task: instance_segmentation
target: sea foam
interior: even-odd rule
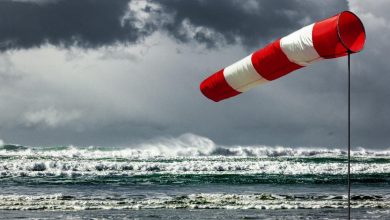
[[[224,174],[255,175],[253,174],[282,175],[346,175],[346,155],[345,151],[338,149],[299,148],[260,146],[221,146],[206,138],[190,134],[186,134],[176,138],[165,138],[124,148],[80,147],[71,146],[66,147],[39,148],[5,145],[0,150],[0,177],[26,177],[63,176],[67,177],[82,176],[126,176],[164,174],[180,175],[209,174],[215,175]],[[353,174],[390,174],[390,151],[386,150],[379,151],[367,150],[362,148],[352,152],[353,158],[351,170]]]
[[[191,209],[309,209],[332,208],[347,208],[346,195],[317,195],[313,196],[303,195],[282,195],[261,193],[255,194],[232,194],[210,193],[198,193],[200,194],[176,195],[164,195],[148,197],[85,197],[68,196],[60,194],[52,194],[35,196],[25,195],[0,195],[0,210],[110,210],[137,209]],[[351,208],[390,208],[390,200],[386,197],[371,195],[352,195]]]
[[[19,149],[8,150],[3,148],[7,145],[0,146],[0,156],[21,156],[61,158],[86,158],[90,159],[109,158],[144,159],[161,157],[163,158],[186,157],[218,156],[229,157],[338,157],[347,155],[346,149],[337,148],[327,149],[329,148],[299,147],[267,146],[262,145],[246,146],[226,146],[218,145],[208,138],[190,134],[186,134],[175,138],[164,138],[126,147],[114,147],[110,148],[89,146],[90,147],[79,147],[73,146],[44,148],[46,147],[31,147],[27,148],[19,145]],[[352,151],[351,155],[357,157],[390,157],[390,149],[380,150],[368,150],[361,147]]]

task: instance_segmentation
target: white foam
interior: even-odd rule
[[[190,134],[186,134],[175,138],[164,138],[123,148],[118,148],[104,149],[93,146],[86,148],[71,146],[61,150],[56,149],[34,148],[22,149],[15,151],[11,151],[4,149],[0,149],[0,156],[46,157],[55,158],[79,158],[90,159],[113,158],[138,159],[163,158],[190,157],[218,156],[229,157],[333,157],[346,156],[347,151],[336,148],[332,149],[322,148],[297,148],[278,146],[224,146],[218,145],[208,138]],[[371,150],[360,148],[351,152],[352,156],[357,157],[390,157],[390,149],[382,150]]]
[[[209,193],[194,194],[177,196],[172,196],[164,195],[156,197],[137,198],[97,197],[80,197],[64,196],[61,194],[53,194],[33,196],[29,195],[0,195],[0,210],[75,210],[102,209],[106,210],[113,209],[159,209],[163,208],[174,209],[182,208],[191,209],[283,209],[309,209],[332,208],[347,208],[347,202],[344,196],[337,196],[333,196],[303,197],[299,197],[269,194],[231,194]],[[351,208],[390,208],[390,200],[387,198],[379,199],[381,200],[370,198],[363,200],[351,200]]]
[[[6,177],[19,176],[72,176],[77,175],[106,176],[116,176],[114,175],[126,176],[152,174],[273,174],[294,175],[313,174],[317,175],[326,174],[345,174],[347,170],[344,163],[337,162],[317,163],[303,162],[291,160],[271,160],[267,159],[253,160],[231,160],[223,158],[201,158],[188,160],[166,161],[126,161],[122,162],[118,161],[67,159],[43,159],[35,160],[20,158],[22,159],[0,160],[0,176]],[[352,163],[352,174],[371,174],[390,173],[390,166],[386,163]]]
[[[345,157],[345,151],[338,149],[298,148],[259,146],[241,146],[231,147],[219,146],[209,139],[190,134],[186,134],[177,138],[166,138],[128,148],[114,149],[105,149],[94,147],[83,148],[72,146],[65,148],[54,148],[48,149],[19,147],[0,150],[0,157],[4,157],[0,162],[0,176],[6,177],[25,176],[62,176],[89,175],[93,176],[122,175],[128,176],[158,173],[165,174],[280,174],[289,175],[312,174],[346,174],[346,165],[338,160],[331,160],[324,163],[316,163],[304,159],[317,158],[338,158]],[[361,148],[351,153],[362,160],[352,164],[352,173],[359,174],[390,173],[390,166],[383,162],[367,161],[373,158],[379,158],[390,159],[390,150],[376,151]]]

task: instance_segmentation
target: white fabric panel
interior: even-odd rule
[[[311,24],[296,31],[281,39],[280,42],[281,49],[290,61],[302,66],[306,66],[311,63],[321,58],[314,48],[313,43],[312,36],[312,32],[314,24]]]
[[[244,92],[257,85],[268,81],[262,77],[261,76],[255,69],[253,65],[251,60],[252,54],[243,59],[225,68],[223,73],[225,78],[225,79],[230,86],[237,91],[242,92]]]

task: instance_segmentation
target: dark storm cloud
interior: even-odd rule
[[[45,43],[57,45],[68,46],[76,44],[81,47],[96,47],[118,43],[134,42],[154,31],[155,27],[151,24],[146,24],[142,29],[136,28],[132,22],[125,22],[121,23],[121,18],[128,9],[128,0],[103,1],[97,0],[63,0],[61,1],[0,1],[0,48],[4,50],[8,48],[29,48],[39,46]]]
[[[174,22],[167,25],[166,27],[173,36],[181,41],[186,42],[192,39],[182,31],[182,24],[186,19],[191,22],[194,26],[201,26],[210,28],[218,33],[222,34],[227,43],[232,43],[236,42],[237,38],[242,41],[245,45],[250,46],[258,45],[262,41],[263,44],[272,39],[278,38],[303,26],[337,13],[348,8],[346,1],[340,1],[336,0],[328,1],[284,0],[274,1],[232,0],[228,1],[224,0],[193,0],[189,1],[173,0],[154,0],[160,3],[168,11],[175,16]],[[194,35],[195,40],[213,47],[218,40],[208,36],[204,32],[200,31]]]
[[[347,124],[347,89],[346,58],[324,60],[301,69],[282,78],[251,90],[237,97],[216,104],[204,97],[199,90],[199,83],[213,72],[238,60],[248,54],[245,50],[252,50],[318,19],[326,18],[348,8],[345,1],[250,1],[189,0],[133,1],[130,5],[134,11],[129,10],[128,1],[76,1],[20,0],[11,2],[0,1],[0,45],[19,48],[31,48],[47,42],[57,45],[78,45],[84,48],[61,50],[48,44],[39,49],[11,51],[0,54],[0,138],[6,141],[33,145],[80,144],[125,145],[135,140],[149,139],[158,136],[177,136],[188,132],[211,138],[219,144],[234,145],[258,144],[273,145],[341,147],[346,146]],[[390,31],[388,10],[390,6],[388,2],[350,1],[350,9],[362,19],[367,31],[367,43],[363,52],[352,55],[352,145],[370,148],[378,147],[387,148],[390,139],[389,65],[388,58]],[[97,48],[117,43],[133,44],[125,46],[121,44],[111,48]],[[69,51],[76,56],[68,61],[63,58]],[[92,47],[97,50],[83,50],[87,47]],[[56,64],[47,66],[47,60]],[[126,18],[125,22],[121,24],[121,18]],[[32,33],[31,29],[42,31]],[[210,48],[205,52],[204,45]]]
[[[210,1],[198,0],[185,1],[175,0],[160,0],[148,1],[162,6],[162,11],[146,5],[138,10],[142,10],[144,14],[154,15],[153,20],[141,21],[143,26],[137,26],[137,22],[141,22],[134,16],[134,11],[130,12],[125,23],[120,21],[128,10],[129,0],[104,1],[96,0],[69,0],[47,1],[38,0],[24,1],[13,1],[7,0],[0,2],[0,48],[4,50],[10,48],[29,48],[39,46],[45,43],[63,46],[78,45],[76,46],[91,48],[118,43],[134,43],[159,29],[166,31],[173,37],[182,42],[187,42],[191,40],[204,44],[208,47],[213,47],[222,41],[226,43],[236,43],[237,39],[248,46],[257,45],[261,40],[266,42],[274,38],[290,32],[303,25],[346,9],[347,5],[345,1],[326,1],[326,7],[322,7],[325,3],[314,1],[285,0],[279,1],[262,1],[214,0]],[[193,30],[186,28],[186,22],[191,26]]]

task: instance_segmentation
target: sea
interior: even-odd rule
[[[55,146],[35,147],[4,143],[0,145],[0,219],[190,219],[346,219],[348,214],[347,193],[347,154],[346,147],[319,147],[247,146],[224,146],[216,144],[208,138],[186,134],[176,138],[163,138],[144,143],[137,143],[130,146]],[[390,149],[354,148],[351,154],[351,187],[351,219],[390,219]]]

